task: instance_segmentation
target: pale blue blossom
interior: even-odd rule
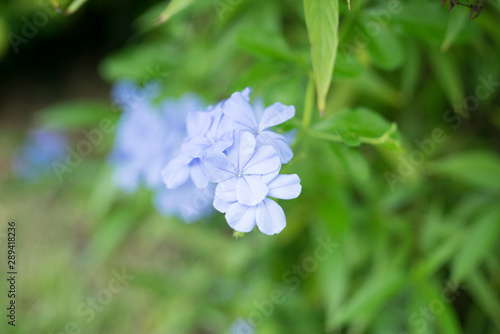
[[[261,100],[257,100],[253,108],[248,97],[236,91],[227,101],[223,106],[223,111],[224,115],[236,122],[240,128],[249,131],[255,135],[258,144],[263,145],[270,145],[274,147],[278,154],[282,163],[286,163],[290,161],[293,156],[293,153],[286,138],[282,135],[270,130],[270,128],[291,119],[295,114],[295,108],[292,106],[287,106],[277,102],[265,108]]]
[[[226,214],[226,219],[230,227],[241,232],[250,232],[257,225],[260,231],[269,235],[281,232],[286,225],[285,214],[280,206],[267,196],[283,199],[292,199],[298,197],[301,191],[300,180],[297,175],[278,175],[281,165],[278,153],[271,145],[258,145],[255,137],[252,133],[245,131],[236,131],[233,140],[233,145],[227,149],[226,154],[220,153],[214,153],[207,157],[205,165],[207,169],[207,173],[211,181],[217,183],[214,201],[214,206],[217,210]]]
[[[115,146],[111,155],[111,162],[114,168],[114,182],[125,192],[135,192],[141,185],[154,192],[153,201],[155,207],[159,213],[165,216],[175,215],[185,221],[192,221],[197,220],[211,211],[210,206],[213,195],[213,190],[207,189],[208,183],[200,190],[189,182],[176,191],[166,189],[161,176],[161,171],[167,163],[179,154],[183,140],[187,136],[186,123],[186,117],[191,112],[204,109],[203,105],[198,97],[188,94],[178,99],[166,99],[155,104],[151,101],[158,95],[153,90],[146,87],[141,89],[132,84],[125,82],[116,86],[113,92],[114,99],[123,109],[123,114],[118,123],[115,141]],[[197,199],[204,198],[203,204]]]
[[[24,143],[13,158],[12,165],[13,172],[17,175],[28,180],[35,180],[52,172],[52,163],[57,161],[63,159],[66,153],[67,139],[63,134],[55,131],[44,129],[36,129],[28,132],[28,135]]]

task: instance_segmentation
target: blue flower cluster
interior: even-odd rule
[[[250,232],[257,225],[260,231],[269,235],[281,232],[286,225],[285,215],[281,207],[269,197],[284,199],[294,199],[301,193],[300,178],[296,175],[285,175],[279,174],[282,164],[290,161],[293,153],[285,137],[269,129],[294,117],[295,107],[276,103],[264,109],[261,102],[252,107],[249,96],[252,91],[248,88],[243,91],[234,93],[230,98],[205,111],[195,111],[187,114],[187,135],[182,143],[179,155],[170,161],[162,172],[163,179],[168,189],[175,189],[190,181],[199,189],[205,189],[212,183],[216,185],[213,205],[218,211],[223,212],[230,227],[239,232]]]
[[[141,89],[130,82],[121,82],[113,87],[112,96],[114,103],[123,108],[123,113],[117,125],[115,144],[109,160],[114,168],[113,182],[126,193],[135,192],[141,185],[154,192],[153,202],[157,211],[164,216],[175,216],[187,222],[195,221],[212,212],[213,190],[207,189],[199,189],[191,182],[187,182],[181,187],[174,191],[166,188],[161,179],[161,171],[165,165],[179,153],[183,139],[186,135],[186,117],[189,112],[205,109],[199,97],[189,94],[177,99],[165,99],[156,104],[152,102],[158,95],[157,89],[146,86]]]
[[[36,129],[30,131],[26,140],[15,156],[12,163],[13,172],[22,178],[33,181],[49,174],[52,170],[52,163],[64,157],[66,152],[67,138],[62,134],[55,131],[44,129]]]

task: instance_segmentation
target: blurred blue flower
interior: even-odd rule
[[[65,156],[67,141],[66,137],[62,133],[44,129],[36,129],[29,132],[26,140],[13,159],[12,166],[13,172],[17,175],[25,179],[34,180],[46,175],[52,170],[52,163],[61,159]]]
[[[230,227],[241,232],[250,232],[257,225],[260,231],[269,235],[281,232],[286,225],[285,215],[281,207],[267,196],[283,199],[292,199],[298,197],[301,191],[300,180],[297,175],[278,175],[281,165],[278,154],[272,146],[268,145],[259,146],[255,137],[252,133],[245,131],[236,131],[233,140],[233,145],[227,149],[226,154],[214,153],[206,158],[206,169],[211,181],[218,183],[215,191],[214,206],[217,210],[226,214],[226,219]]]
[[[186,116],[191,112],[204,109],[203,105],[198,97],[189,94],[177,99],[167,99],[156,105],[152,101],[158,93],[147,87],[140,89],[130,82],[121,82],[113,88],[113,98],[123,109],[123,114],[117,126],[115,145],[110,157],[111,162],[114,168],[114,182],[125,192],[134,192],[142,185],[154,192],[153,202],[158,212],[165,216],[174,215],[186,221],[193,221],[210,212],[210,203],[213,196],[213,189],[198,189],[192,184],[187,184],[181,189],[174,191],[166,189],[162,181],[161,170],[166,164],[179,154],[183,139],[187,135],[186,126]],[[204,205],[200,204],[200,198],[205,198]]]

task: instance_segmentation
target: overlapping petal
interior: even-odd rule
[[[272,181],[268,183],[269,193],[268,191],[268,196],[283,199],[293,199],[298,197],[301,191],[300,179],[297,174],[285,175],[287,174],[282,174],[275,177]]]
[[[258,129],[261,131],[265,129],[269,128],[282,123],[294,117],[295,113],[295,108],[292,106],[287,106],[277,102],[269,106],[265,109],[259,123]]]
[[[269,198],[265,198],[261,203],[256,206],[256,223],[260,231],[268,235],[271,235],[279,233],[285,228],[286,224],[286,220],[284,212],[282,208],[275,202]]]
[[[230,227],[237,231],[246,233],[251,231],[254,229],[256,222],[256,206],[249,206],[238,203],[233,203],[228,206],[225,217]]]
[[[265,198],[269,190],[265,182],[258,176],[247,175],[247,176],[239,177],[237,181],[236,188],[236,196],[239,203],[251,206],[257,205],[259,203]]]
[[[293,152],[289,145],[288,141],[283,135],[270,131],[265,130],[259,133],[256,137],[258,144],[263,145],[271,145],[277,152],[280,158],[281,163],[287,163],[291,160],[293,156]]]

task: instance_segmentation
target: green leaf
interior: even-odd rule
[[[367,108],[362,107],[354,109],[345,109],[336,114],[329,119],[319,124],[315,128],[316,132],[311,132],[310,135],[322,139],[336,141],[342,141],[350,146],[356,147],[364,143],[375,145],[380,145],[392,149],[400,149],[400,136],[397,130],[397,125],[394,123],[390,123],[377,113]]]
[[[297,62],[297,57],[293,54],[283,36],[277,32],[257,30],[254,28],[243,30],[239,33],[237,42],[240,47],[258,57],[268,59],[284,61],[295,63]]]
[[[497,330],[500,330],[500,317],[498,316],[500,313],[500,302],[498,292],[493,289],[492,288],[488,281],[484,278],[480,272],[471,272],[467,277],[466,282],[469,293],[476,301],[486,314],[488,314],[491,319],[497,328]]]
[[[472,151],[455,155],[436,162],[430,163],[429,167],[431,171],[452,179],[469,185],[475,187],[487,189],[495,191],[500,191],[500,158],[496,155],[490,152],[482,151]]]
[[[117,113],[112,113],[110,104],[106,102],[94,101],[86,101],[79,101],[63,102],[49,107],[40,111],[35,114],[36,121],[43,127],[58,130],[66,130],[79,129],[98,124],[102,119],[115,120],[119,117]]]
[[[459,103],[465,100],[465,96],[464,89],[458,64],[451,57],[447,57],[440,52],[430,48],[431,52],[430,57],[434,70],[435,76],[442,89],[447,96],[450,103],[451,104]]]
[[[157,24],[161,24],[165,22],[173,16],[181,11],[191,4],[194,0],[171,0],[165,9],[160,15],[157,20]]]
[[[467,238],[453,260],[452,267],[452,276],[453,280],[460,282],[470,273],[478,270],[480,265],[490,253],[493,249],[499,237],[500,227],[500,210],[494,207],[490,207],[488,211],[485,212],[471,228]]]
[[[386,303],[390,297],[404,287],[406,279],[403,273],[398,271],[393,271],[373,276],[367,280],[363,286],[356,290],[356,292],[348,301],[345,306],[336,313],[333,318],[327,321],[327,326],[331,329],[338,328],[347,322],[377,312]]]
[[[383,69],[389,71],[395,70],[400,67],[405,59],[405,52],[399,37],[395,34],[393,30],[386,28],[381,28],[379,32],[375,35],[367,46],[368,51],[374,64]]]
[[[465,25],[468,20],[468,16],[463,14],[465,12],[458,10],[453,10],[449,12],[449,16],[446,30],[444,39],[441,45],[441,51],[446,52],[449,48],[455,41],[463,29]]]
[[[81,8],[81,6],[87,2],[89,0],[74,0],[65,11],[65,14],[69,15],[72,14]]]
[[[326,99],[331,82],[334,65],[338,46],[338,25],[339,19],[338,4],[338,0],[304,0],[305,17],[311,49],[312,66],[316,83],[317,91],[318,108],[321,114],[325,111]]]

